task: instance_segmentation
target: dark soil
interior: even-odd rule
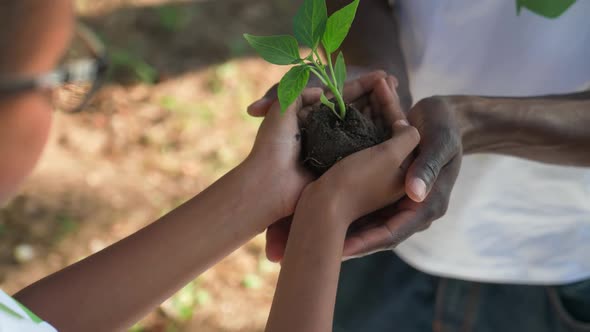
[[[329,108],[322,104],[313,108],[301,125],[303,150],[302,154],[304,166],[318,176],[325,172],[338,161],[351,154],[383,142],[387,139],[387,134],[381,130],[368,118],[351,105],[347,105],[347,111],[344,121],[340,120]]]

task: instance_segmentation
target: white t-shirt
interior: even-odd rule
[[[476,155],[464,157],[460,174],[454,189],[447,214],[425,231],[414,235],[395,250],[406,262],[423,271],[436,275],[477,281],[536,284],[560,284],[590,278],[590,169],[556,166],[496,155]],[[402,44],[409,72],[411,90],[415,102],[430,95],[462,94],[512,96],[570,93],[590,88],[590,1],[579,0],[556,18],[547,18],[542,8],[535,12],[523,7],[518,14],[516,0],[445,0],[398,0],[395,5],[400,20]],[[529,0],[534,11],[535,6],[548,1]]]
[[[56,332],[58,331],[48,324],[49,323],[44,322],[32,312],[1,290],[0,291],[0,332]]]

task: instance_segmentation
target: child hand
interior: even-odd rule
[[[301,145],[301,140],[297,113],[320,101],[321,89],[306,89],[300,97],[281,115],[279,102],[272,103],[265,118],[260,127],[252,150],[245,162],[253,166],[252,171],[260,174],[264,179],[263,184],[265,197],[261,197],[261,199],[274,201],[270,204],[274,210],[272,214],[276,220],[292,214],[295,208],[296,203],[304,187],[313,180],[311,174],[306,171],[300,161]]]
[[[344,96],[346,102],[350,102],[367,116],[371,118],[376,125],[389,132],[394,122],[401,119],[405,119],[405,116],[401,109],[399,99],[395,91],[397,80],[391,76],[387,76],[383,71],[376,71],[363,76],[358,79],[349,82],[345,85]],[[274,261],[280,261],[284,253],[291,223],[291,218],[286,218],[270,225],[266,234],[266,253],[269,260]],[[311,110],[307,108],[302,110],[299,114],[301,118],[305,118],[305,113]],[[252,107],[250,107],[248,112],[252,113]],[[392,165],[391,169],[398,169]]]
[[[275,208],[273,214],[277,220],[289,216],[294,212],[297,201],[304,187],[313,180],[311,174],[302,167],[300,158],[301,146],[298,119],[311,110],[311,106],[319,101],[322,90],[318,88],[311,88],[305,90],[301,96],[281,115],[278,101],[274,101],[265,112],[265,118],[260,128],[253,148],[245,163],[252,166],[252,171],[261,174],[265,181],[261,184],[265,189],[265,200],[274,200],[269,204]],[[397,104],[391,91],[395,80],[391,77],[386,80],[386,74],[381,71],[376,71],[347,83],[344,88],[344,97],[347,102],[354,102],[357,107],[365,112],[370,112],[374,108],[373,114],[367,113],[377,124],[383,126],[387,123],[391,124],[394,120],[403,116],[400,110],[392,106]]]
[[[405,194],[404,182],[406,171],[402,166],[405,160],[419,143],[419,135],[417,129],[408,125],[405,120],[398,120],[392,127],[393,137],[385,142],[353,154],[338,162],[321,177],[306,188],[301,200],[314,203],[308,203],[306,208],[311,209],[324,209],[330,218],[337,222],[337,226],[347,228],[352,222],[365,215],[402,198]]]

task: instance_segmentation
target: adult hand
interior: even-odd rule
[[[354,257],[363,256],[374,252],[391,249],[416,232],[427,229],[432,222],[445,214],[448,206],[450,195],[459,171],[462,158],[462,147],[461,120],[457,114],[458,105],[451,98],[441,97],[431,97],[420,101],[409,111],[408,118],[411,124],[417,128],[421,138],[414,161],[410,165],[406,177],[406,191],[408,196],[396,203],[369,216],[360,222],[355,230],[350,233],[346,241],[344,252],[344,257]]]

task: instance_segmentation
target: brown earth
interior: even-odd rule
[[[383,142],[387,139],[386,133],[376,126],[369,117],[364,115],[351,105],[347,105],[346,114],[343,121],[326,106],[322,104],[315,107],[314,111],[310,112],[301,125],[303,149],[303,162],[307,168],[317,175],[321,175],[338,161],[351,154]],[[339,112],[337,106],[335,111]]]

